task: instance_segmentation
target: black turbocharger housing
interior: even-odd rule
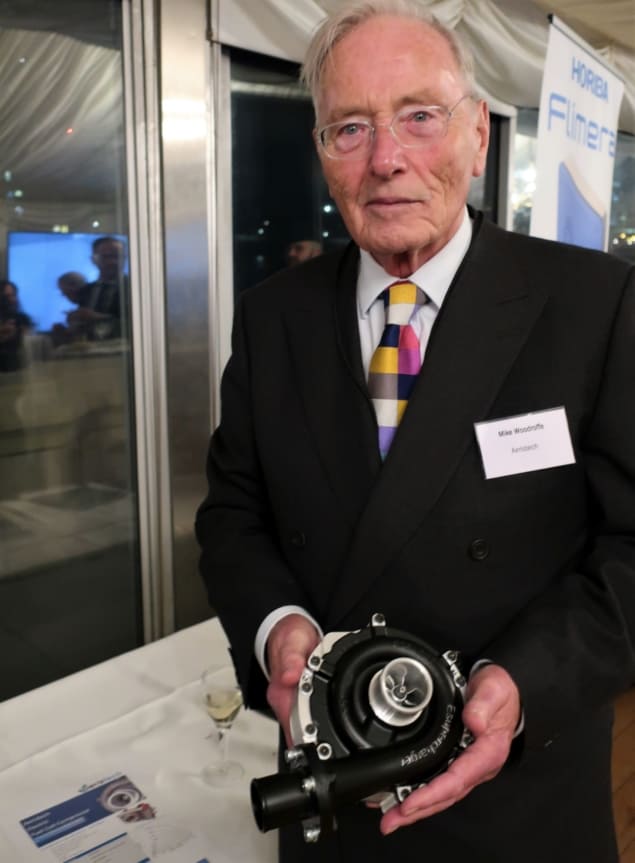
[[[377,804],[384,812],[403,800],[415,789],[442,772],[472,740],[461,719],[466,683],[457,651],[438,652],[420,638],[387,627],[383,614],[374,614],[368,626],[358,631],[329,633],[311,654],[299,684],[290,726],[294,747],[284,752],[288,771],[251,781],[252,808],[257,825],[263,832],[302,820],[306,842],[317,842],[321,834],[337,829],[336,810],[344,804],[363,800]]]

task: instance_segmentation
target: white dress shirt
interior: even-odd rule
[[[432,327],[452,281],[466,253],[472,239],[472,225],[466,208],[462,223],[453,237],[436,255],[425,263],[408,278],[424,291],[430,301],[418,309],[411,322],[420,342],[423,361]],[[397,279],[381,267],[368,252],[360,249],[360,262],[357,285],[357,309],[363,368],[367,379],[371,359],[375,349],[379,343],[385,326],[385,313],[383,300],[379,298],[382,291]],[[296,613],[305,616],[316,628],[321,638],[324,634],[316,622],[303,608],[296,606],[283,606],[271,612],[262,622],[257,632],[254,646],[255,654],[264,673],[268,676],[266,657],[266,646],[268,637],[275,624],[288,614]]]

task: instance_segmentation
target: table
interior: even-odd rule
[[[259,834],[249,804],[249,779],[275,772],[276,723],[258,713],[242,710],[229,737],[230,755],[245,765],[246,777],[222,790],[204,783],[200,770],[213,760],[212,724],[203,707],[200,676],[205,667],[228,658],[226,638],[217,619],[212,619],[0,704],[0,861],[8,863],[38,863],[59,859],[45,849],[38,849],[19,824],[20,820],[75,795],[82,787],[119,773],[127,775],[156,810],[156,828],[164,840],[195,833],[205,851],[195,860],[175,852],[155,858],[184,863],[244,863],[274,863],[278,842],[275,833]]]

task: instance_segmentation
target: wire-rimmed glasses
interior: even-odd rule
[[[396,141],[403,148],[415,148],[424,147],[431,142],[445,136],[450,121],[457,107],[466,99],[474,97],[470,94],[465,94],[450,108],[437,105],[409,105],[399,110],[388,124],[374,124],[367,120],[354,118],[326,125],[317,130],[317,136],[326,155],[333,159],[359,159],[367,156],[372,147],[377,127],[387,127]]]

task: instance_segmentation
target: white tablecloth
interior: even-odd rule
[[[22,838],[20,820],[72,796],[82,787],[121,772],[140,788],[157,812],[156,824],[164,837],[190,832],[201,837],[208,863],[272,863],[276,858],[276,834],[259,834],[252,816],[249,801],[249,779],[275,772],[276,724],[257,713],[241,710],[229,736],[230,756],[244,764],[246,777],[223,789],[210,786],[201,777],[202,768],[214,760],[213,726],[203,707],[200,675],[205,668],[227,658],[227,641],[217,620],[210,620],[21,696],[0,703],[0,862],[5,863],[41,863],[52,858]],[[185,854],[182,863],[194,863]]]

